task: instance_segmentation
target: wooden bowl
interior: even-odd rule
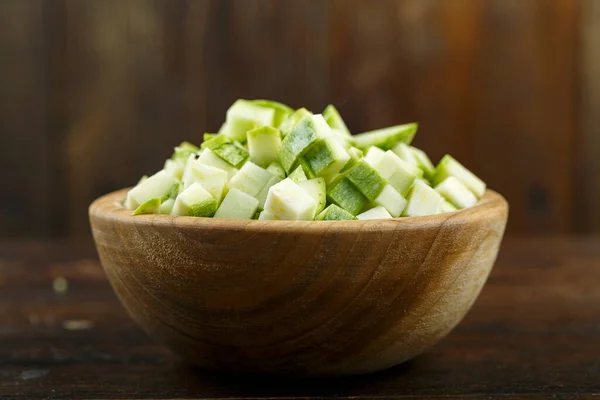
[[[189,362],[213,370],[294,375],[345,375],[367,373],[392,367],[416,356],[435,344],[458,324],[475,301],[495,261],[507,221],[508,203],[498,194],[490,190],[475,207],[457,212],[426,217],[364,221],[279,221],[231,220],[153,215],[132,216],[121,204],[126,192],[118,191],[96,200],[90,207],[91,225],[100,259],[113,288],[132,317],[147,334],[166,345]]]

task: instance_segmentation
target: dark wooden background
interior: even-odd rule
[[[338,106],[353,132],[414,120],[422,124],[416,143],[436,158],[449,151],[507,197],[512,207],[510,234],[600,233],[600,1],[590,0],[75,0],[0,0],[0,237],[88,235],[87,206],[98,195],[135,183],[140,175],[158,170],[174,145],[185,139],[199,143],[203,131],[216,131],[229,104],[237,98],[270,98],[319,111],[330,101]]]

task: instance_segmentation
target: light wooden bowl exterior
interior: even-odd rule
[[[91,224],[101,262],[113,287],[133,319],[152,337],[165,344],[188,361],[209,369],[240,372],[273,373],[292,375],[344,375],[366,373],[389,368],[418,355],[437,342],[458,324],[475,301],[495,261],[507,220],[509,206],[499,194],[489,191],[476,207],[458,212],[427,217],[386,220],[329,222],[230,220],[150,215],[134,216],[120,205],[126,191],[119,191],[99,199],[90,206]]]

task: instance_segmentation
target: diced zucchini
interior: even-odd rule
[[[297,183],[308,180],[308,179],[305,172],[305,168],[301,165],[299,165],[293,172],[289,174],[288,178]]]
[[[294,113],[294,109],[282,103],[274,101],[268,100],[258,99],[260,100],[251,100],[252,103],[266,108],[270,108],[274,110],[273,125],[275,127],[279,127],[290,115]]]
[[[217,203],[214,197],[198,183],[193,183],[190,187],[184,190],[177,198],[173,207],[172,214],[183,216],[207,217],[211,217],[215,214],[217,207]]]
[[[135,211],[131,214],[133,215],[150,214],[154,214],[158,213],[160,208],[162,199],[160,198],[154,198],[145,202],[135,209]]]
[[[334,140],[338,143],[347,151],[350,147],[354,146],[354,141],[351,136],[348,136],[340,130],[335,128],[330,128],[330,133],[329,137]]]
[[[266,167],[270,164],[278,159],[279,150],[280,150],[282,142],[280,133],[278,129],[271,127],[260,127],[247,132],[247,142],[251,161],[262,167]]]
[[[273,161],[267,168],[268,171],[272,173],[272,174],[281,178],[281,179],[285,179],[286,175],[285,171],[281,165],[278,161]]]
[[[198,183],[212,195],[218,203],[221,201],[228,178],[228,173],[218,168],[194,162],[191,167],[190,171],[184,182],[184,190],[191,186],[194,183]]]
[[[395,154],[399,156],[402,160],[415,166],[418,166],[418,163],[414,153],[411,149],[411,147],[405,143],[401,142],[395,146],[392,150]]]
[[[227,110],[226,125],[226,134],[232,138],[241,142],[245,142],[247,131],[262,126],[272,126],[274,121],[275,113],[275,109],[263,107],[247,100],[239,99]]]
[[[201,164],[210,166],[224,170],[228,173],[228,178],[230,179],[237,173],[238,169],[234,167],[229,163],[224,160],[220,157],[215,154],[211,149],[205,148],[207,149],[202,150],[202,154],[200,156],[197,161]],[[185,179],[185,172],[184,177]]]
[[[172,174],[176,179],[180,180],[182,177],[184,169],[184,161],[179,160],[175,161],[171,159],[167,159],[165,162],[163,169]]]
[[[316,201],[296,184],[291,179],[287,178],[271,187],[266,200],[264,209],[273,219],[290,220],[311,220],[314,218],[317,205]]]
[[[362,158],[364,154],[362,150],[359,149],[354,147],[350,147],[348,151],[348,155],[350,156],[350,160],[347,162],[340,172],[341,173],[342,173],[348,170],[352,167]]]
[[[164,170],[162,170],[148,178],[130,190],[127,194],[125,205],[128,209],[134,210],[149,200],[156,198],[164,198],[165,196],[169,196],[174,185],[178,183],[175,177],[170,173]]]
[[[301,121],[306,117],[310,116],[313,114],[305,108],[300,108],[282,122],[282,123],[279,127],[282,136],[284,137],[292,131],[297,125]]]
[[[298,165],[302,167],[304,172],[307,179],[312,179],[317,177],[313,171],[311,169],[309,164],[304,156],[300,156],[298,160]]]
[[[409,123],[407,124],[399,125],[358,134],[353,136],[356,147],[364,150],[372,146],[376,146],[386,150],[393,148],[398,142],[411,143],[419,125],[415,123]]]
[[[409,190],[418,176],[416,172],[417,168],[401,160],[396,154],[391,151],[384,152],[384,154],[374,168],[379,172],[381,176],[389,182],[402,196],[406,196]]]
[[[231,143],[232,139],[228,136],[224,134],[218,134],[207,140],[206,139],[206,133],[205,136],[205,140],[201,145],[201,149],[209,148],[210,149],[214,149],[214,148],[226,143]]]
[[[246,193],[251,196],[255,197],[258,196],[262,189],[270,182],[273,175],[268,171],[251,162],[247,162],[230,180],[227,186],[230,190],[234,188]]]
[[[249,155],[242,146],[237,145],[234,143],[223,143],[213,148],[212,151],[218,156],[235,168],[238,168],[248,159]]]
[[[360,190],[363,195],[370,201],[374,201],[381,193],[384,188],[387,184],[387,182],[378,172],[378,171],[363,160],[360,160],[356,165],[346,172],[345,175],[349,181],[353,183],[356,188]]]
[[[219,135],[217,132],[217,134],[211,133],[204,133],[203,136],[203,143],[208,141],[213,138]]]
[[[327,191],[327,196],[328,200],[344,209],[353,215],[357,214],[368,204],[368,200],[346,177],[342,177],[333,182]]]
[[[279,220],[281,219],[277,217],[269,212],[265,210],[263,210],[259,215],[258,220]]]
[[[172,210],[176,199],[170,198],[168,199],[161,203],[159,210],[160,215],[161,214],[168,215],[172,213]]]
[[[342,208],[334,204],[331,204],[316,216],[315,220],[331,220],[329,221],[338,220],[356,220],[357,218]]]
[[[190,154],[195,153],[200,149],[198,147],[188,142],[184,141],[179,146],[175,147],[174,152],[171,158],[172,160],[177,161],[185,162],[188,158]]]
[[[136,186],[138,185],[147,179],[148,177],[147,175],[143,175],[140,179],[136,185]]]
[[[251,196],[237,189],[233,188],[228,192],[223,201],[215,213],[214,218],[245,219],[251,219],[255,213],[258,207],[258,200]]]
[[[479,198],[484,196],[486,189],[486,184],[474,174],[451,156],[446,154],[441,160],[436,169],[434,181],[434,185],[437,185],[444,181],[447,177],[452,176],[456,177],[460,181]]]
[[[471,207],[477,203],[478,199],[460,180],[453,176],[448,176],[443,182],[436,186],[435,190],[453,205],[459,209]]]
[[[283,140],[281,150],[279,154],[280,162],[288,174],[297,164],[298,158],[305,154],[309,149],[318,139],[326,137],[330,135],[330,128],[320,114],[308,116],[301,120],[295,127]]]
[[[434,178],[435,172],[435,168],[433,164],[428,156],[424,151],[417,148],[410,146],[411,150],[412,150],[417,162],[418,167],[424,172],[424,177],[430,181]]]
[[[343,133],[345,135],[349,137],[352,136],[350,132],[338,111],[332,104],[329,104],[324,110],[322,114],[324,118],[328,124],[331,128],[336,129]]]
[[[303,181],[298,183],[298,186],[302,189],[308,194],[316,201],[317,205],[315,212],[316,214],[320,212],[325,208],[326,202],[326,184],[324,178],[319,177],[312,179]]]
[[[273,175],[267,183],[261,190],[257,196],[255,197],[258,201],[258,206],[259,208],[263,208],[269,191],[272,186],[278,183],[282,180],[285,179],[278,176]]]
[[[384,188],[380,194],[373,202],[373,206],[381,206],[385,208],[392,217],[396,218],[400,217],[403,211],[407,204],[407,200],[392,186],[389,184],[384,187]]]
[[[416,180],[409,193],[407,198],[409,202],[403,212],[403,216],[411,217],[418,216],[424,216],[438,214],[440,211],[442,205],[443,199],[440,194],[433,189],[422,182],[423,181]]]
[[[444,198],[440,207],[440,212],[443,213],[454,212],[458,210],[457,208],[445,199]]]
[[[383,206],[377,206],[362,213],[357,215],[356,218],[359,220],[366,220],[387,219],[391,219],[393,218]]]
[[[364,161],[365,161],[371,165],[371,166],[376,167],[381,160],[385,154],[386,152],[375,146],[371,146],[367,151],[366,155],[364,157]]]
[[[339,172],[350,159],[349,155],[340,144],[330,138],[318,139],[305,154],[304,158],[310,170],[315,176],[324,178],[328,182]]]

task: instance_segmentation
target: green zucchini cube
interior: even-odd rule
[[[460,181],[479,198],[484,196],[486,189],[486,184],[474,174],[451,156],[446,154],[441,160],[436,169],[435,177],[433,183],[437,186],[450,176],[454,176]]]
[[[378,171],[362,159],[358,163],[345,173],[346,178],[353,183],[356,188],[360,190],[363,195],[370,201],[375,200],[380,194],[384,188],[388,183],[378,172]]]
[[[198,183],[212,195],[218,203],[221,201],[228,178],[228,173],[218,168],[194,162],[191,166],[190,170],[186,177],[186,180],[183,182],[184,190],[191,186],[194,183]]]
[[[351,134],[337,109],[331,104],[329,104],[322,113],[323,117],[331,128],[339,130],[342,134],[351,138]]]
[[[285,179],[286,175],[285,171],[281,165],[278,161],[273,161],[267,168],[268,171],[272,173],[272,174],[281,178],[281,179]]]
[[[211,217],[215,214],[217,207],[217,203],[214,197],[198,183],[193,183],[190,187],[184,190],[177,198],[173,207],[172,214],[183,216],[207,217]]]
[[[270,188],[265,204],[264,210],[271,219],[290,220],[311,220],[314,218],[317,205],[315,200],[295,183],[291,179],[287,178],[276,184]]]
[[[207,140],[206,138],[206,134],[203,136],[205,137],[205,141],[201,144],[201,149],[205,149],[206,148],[212,149],[225,143],[231,143],[232,139],[228,136],[224,134],[218,134],[214,136]]]
[[[388,183],[384,188],[380,194],[373,202],[373,206],[383,206],[392,217],[396,218],[400,217],[403,211],[407,204],[407,200],[392,186]]]
[[[330,202],[335,204],[344,209],[353,215],[358,214],[368,203],[368,199],[356,187],[352,182],[345,177],[340,177],[331,184],[327,191],[327,198]]]
[[[173,207],[175,202],[175,198],[169,198],[161,203],[159,210],[159,213],[165,215],[170,215],[172,212]]]
[[[310,115],[301,120],[295,127],[283,140],[279,156],[280,162],[288,174],[294,169],[298,162],[298,158],[305,154],[317,140],[328,135],[330,130],[326,123],[320,115]]]
[[[414,155],[417,162],[417,166],[424,172],[424,177],[430,181],[433,180],[435,173],[435,168],[431,160],[428,156],[424,151],[417,148],[411,146],[411,151],[412,149]]]
[[[325,208],[326,202],[326,184],[324,178],[319,177],[308,180],[303,181],[298,183],[298,186],[302,189],[308,194],[316,201],[317,205],[315,212],[317,214],[321,212]]]
[[[278,129],[271,127],[260,127],[247,132],[247,142],[250,158],[251,161],[263,168],[269,166],[272,162],[277,161],[282,142],[280,133]]]
[[[235,168],[238,168],[248,159],[249,155],[247,151],[240,145],[236,145],[235,143],[223,143],[213,148],[212,150],[215,154]]]
[[[228,173],[228,179],[231,179],[239,170],[233,166],[229,163],[214,153],[211,149],[205,148],[201,153],[201,154],[197,161],[198,163],[221,169]],[[184,171],[184,180],[187,173]],[[188,169],[187,165],[185,169]]]
[[[380,149],[380,148],[375,146],[371,146],[367,151],[365,156],[364,157],[364,161],[365,161],[371,165],[371,166],[376,167],[386,153],[385,151]]]
[[[228,189],[232,189],[234,188],[246,193],[251,196],[256,198],[264,187],[270,182],[273,176],[270,172],[262,168],[251,162],[247,162],[231,179],[227,185]]]
[[[392,149],[397,143],[402,142],[409,144],[411,143],[419,125],[415,123],[409,123],[407,124],[399,125],[358,134],[353,136],[356,147],[365,150],[372,146],[377,146],[384,150]]]
[[[454,206],[459,209],[469,208],[475,205],[478,200],[476,196],[459,180],[455,176],[450,176],[441,183],[435,187],[435,190]]]
[[[357,215],[356,218],[359,220],[366,220],[387,219],[391,219],[393,218],[383,206],[377,206]]]
[[[273,126],[276,111],[272,108],[268,108],[255,104],[251,101],[240,99],[235,102],[228,110],[226,120],[225,133],[233,139],[241,142],[245,142],[247,132],[255,128],[263,126]]]
[[[252,103],[261,107],[273,109],[274,110],[273,125],[275,127],[279,127],[290,115],[294,113],[294,109],[282,103],[274,101],[268,100],[258,99],[260,100],[251,100]]]
[[[299,165],[299,166],[295,168],[293,172],[289,174],[288,178],[297,183],[308,180],[308,178],[305,172],[305,169],[303,165]]]
[[[258,207],[258,200],[251,196],[237,189],[233,188],[228,192],[215,214],[213,218],[244,219],[252,219]]]
[[[350,156],[338,142],[330,138],[324,138],[316,141],[305,154],[303,158],[308,166],[308,168],[315,176],[324,178],[328,182],[332,180],[335,175],[337,175],[350,159]]]
[[[357,218],[342,208],[334,204],[331,204],[316,216],[315,220],[327,221],[348,220],[356,220]]]
[[[457,208],[445,199],[443,199],[440,209],[441,214],[442,213],[445,213],[454,212],[458,210]]]
[[[374,168],[379,172],[381,176],[389,182],[402,196],[406,196],[414,182],[418,177],[418,169],[399,158],[396,154],[391,151],[386,151]]]
[[[132,215],[151,214],[155,214],[159,213],[160,208],[162,200],[161,198],[153,198],[140,205],[140,206],[136,208]]]
[[[141,205],[154,198],[167,198],[169,197],[174,186],[178,184],[177,179],[172,174],[164,170],[162,170],[149,177],[130,190],[127,194],[125,203],[125,207],[131,210],[135,210]]]
[[[408,217],[432,215],[440,213],[443,200],[442,196],[433,189],[421,181],[416,180],[407,197],[408,203],[402,215]]]
[[[314,115],[305,108],[300,108],[283,121],[279,127],[282,137],[287,136],[298,124],[301,121],[305,118]]]

